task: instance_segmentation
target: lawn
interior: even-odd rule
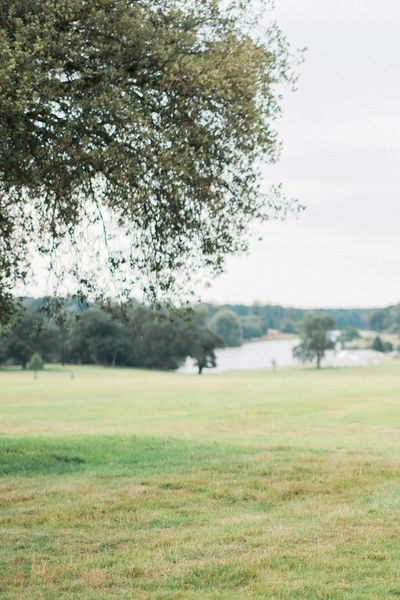
[[[377,600],[400,599],[400,361],[388,361],[377,367],[326,370],[294,369],[198,376],[128,370],[75,367],[73,380],[69,368],[48,368],[35,380],[30,372],[0,371],[0,599],[182,599]]]

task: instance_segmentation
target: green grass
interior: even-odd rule
[[[48,369],[35,380],[30,372],[0,371],[0,599],[167,599],[227,599],[246,598],[290,600],[383,600],[400,598],[400,362],[390,361],[378,367],[318,371],[306,369],[224,374],[201,377],[128,370],[76,368],[74,381],[63,368]]]

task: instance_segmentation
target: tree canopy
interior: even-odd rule
[[[240,346],[243,340],[242,335],[242,327],[238,316],[233,311],[225,309],[222,309],[213,316],[210,322],[210,327],[215,334],[221,338],[227,347],[235,347]]]
[[[44,368],[44,362],[40,354],[36,353],[31,357],[31,358],[28,365],[28,368],[36,373],[37,371],[45,369]]]
[[[249,21],[248,14],[256,14],[255,3],[248,1],[182,0],[3,0],[0,15],[0,316],[6,321],[11,289],[28,274],[27,252],[37,251],[51,257],[53,267],[66,248],[74,248],[68,270],[79,292],[100,289],[105,266],[115,275],[115,292],[129,291],[137,283],[149,293],[170,291],[202,266],[216,272],[222,269],[225,255],[245,249],[248,226],[255,219],[264,219],[288,207],[259,193],[258,161],[275,161],[278,146],[271,122],[279,113],[280,83],[292,80],[288,46],[278,27]]]
[[[99,307],[93,306],[86,310],[76,319],[68,312],[66,324],[63,328],[45,318],[39,307],[29,306],[16,310],[8,325],[0,328],[0,364],[19,365],[26,369],[32,356],[39,355],[48,363],[97,364],[107,366],[127,366],[173,370],[181,366],[188,357],[192,358],[200,373],[206,368],[216,367],[216,357],[215,350],[224,346],[223,341],[214,333],[207,328],[206,313],[196,310],[191,311],[175,309],[173,313],[167,311],[163,314],[149,307],[142,305],[132,305],[126,312],[123,322]]]
[[[319,369],[326,350],[335,348],[335,344],[331,337],[330,332],[336,328],[335,320],[329,316],[322,317],[310,314],[305,317],[300,327],[299,331],[301,343],[293,349],[293,356],[304,362],[316,359],[317,367]]]
[[[371,329],[376,330],[374,331],[382,332],[385,328],[387,324],[387,311],[385,310],[379,310],[374,312],[371,316],[369,321]]]

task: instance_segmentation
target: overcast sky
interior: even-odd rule
[[[297,220],[266,224],[262,230],[264,241],[252,243],[249,256],[228,260],[226,274],[217,279],[202,297],[208,300],[251,303],[257,301],[304,307],[323,306],[381,306],[400,301],[400,0],[276,0],[275,17],[294,47],[308,47],[296,94],[286,94],[283,118],[276,124],[284,147],[279,165],[263,169],[266,183],[282,182],[287,196],[297,198],[308,208]]]
[[[272,13],[294,48],[308,47],[304,63],[299,69],[298,92],[285,94],[283,117],[275,123],[284,147],[279,164],[263,168],[266,190],[272,183],[282,183],[287,196],[296,198],[307,207],[299,218],[280,223],[272,222],[262,227],[263,242],[253,241],[248,256],[228,258],[226,273],[213,282],[211,288],[197,291],[202,299],[217,302],[269,302],[301,307],[318,307],[384,306],[400,300],[400,0],[278,0]],[[43,281],[47,278],[38,267],[38,281],[18,293],[44,294]]]

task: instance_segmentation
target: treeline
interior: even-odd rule
[[[300,324],[309,313],[323,317],[328,316],[334,319],[338,329],[343,330],[347,327],[352,327],[358,329],[376,329],[376,326],[393,331],[400,330],[400,304],[381,309],[352,308],[348,309],[303,309],[267,304],[256,303],[252,305],[236,304],[217,305],[208,303],[202,303],[199,308],[209,322],[213,321],[218,313],[234,313],[239,319],[243,339],[247,339],[264,336],[271,328],[286,333],[298,333]],[[68,299],[64,301],[64,310],[75,314],[83,312],[82,308],[76,300]],[[43,302],[42,298],[26,298],[22,300],[25,306],[40,308]]]
[[[271,329],[298,335],[305,318],[310,311],[267,305],[230,305],[218,306],[204,304],[192,310],[155,311],[148,307],[134,303],[125,311],[123,319],[114,318],[111,313],[95,306],[87,308],[71,298],[62,302],[62,311],[66,318],[65,326],[61,327],[43,315],[43,299],[24,298],[10,326],[0,332],[0,364],[21,365],[24,369],[34,354],[39,354],[45,362],[113,365],[172,370],[179,368],[189,356],[193,359],[200,373],[206,368],[216,366],[216,348],[240,346],[246,340],[263,338]],[[400,305],[380,310],[364,309],[314,310],[312,314],[317,317],[335,319],[337,328],[342,330],[342,336],[360,329],[371,329],[377,332],[387,331],[400,334]]]
[[[363,309],[359,308],[349,309],[307,309],[287,308],[277,305],[267,305],[255,304],[251,306],[239,304],[230,304],[222,305],[203,304],[202,308],[207,312],[211,321],[218,318],[221,313],[236,315],[241,328],[242,338],[246,340],[264,336],[272,329],[285,333],[298,333],[300,325],[308,314],[311,313],[319,317],[330,317],[334,319],[339,330],[344,330],[349,327],[363,330],[370,329],[378,331],[389,331],[393,333],[400,333],[400,304],[381,309]]]
[[[40,304],[25,302],[25,306],[19,308],[15,315],[12,323],[0,332],[0,364],[27,366],[33,355],[39,354],[46,363],[96,364],[114,366],[124,366],[173,370],[182,365],[188,356],[193,358],[200,374],[204,368],[216,366],[215,350],[224,346],[223,341],[206,326],[206,314],[202,310],[188,311],[158,312],[144,306],[137,305],[125,311],[123,318],[116,318],[108,312],[98,307],[92,307],[79,314],[71,308],[62,327],[46,317],[40,309]]]
[[[370,323],[370,328],[378,332],[387,331],[391,333],[395,333],[400,334],[400,303],[386,308],[374,311],[373,312],[370,318],[369,325]]]

